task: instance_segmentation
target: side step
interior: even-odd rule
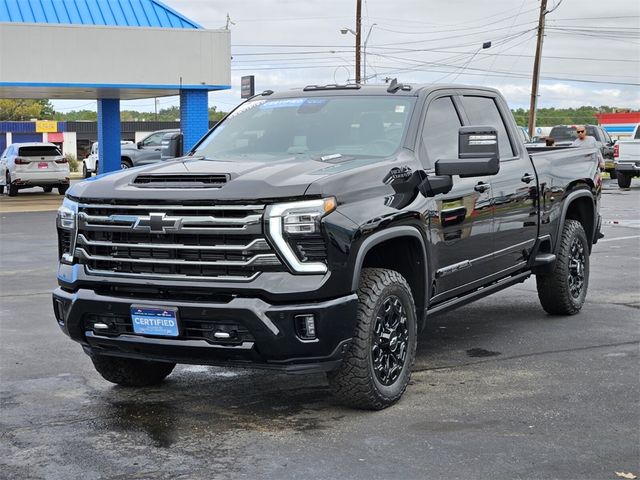
[[[551,264],[556,261],[556,255],[551,253],[541,253],[536,255],[533,261],[533,267],[538,267]]]
[[[528,271],[501,280],[485,287],[482,287],[464,296],[459,297],[446,301],[428,309],[427,312],[427,317],[436,314],[443,313],[452,309],[462,306],[501,290],[518,283],[524,282],[532,273]]]

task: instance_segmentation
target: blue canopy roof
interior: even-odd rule
[[[22,23],[71,24],[102,26],[159,27],[167,28],[200,29],[200,25],[194,22],[157,0],[0,0],[0,22]]]

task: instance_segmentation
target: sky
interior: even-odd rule
[[[384,83],[385,79],[396,78],[403,83],[453,83],[496,87],[503,93],[511,108],[529,108],[540,1],[534,0],[362,0],[363,41],[370,31],[366,47],[367,83]],[[240,103],[240,77],[255,74],[256,92],[268,89],[276,91],[313,84],[344,83],[355,78],[355,38],[351,33],[341,34],[342,27],[355,29],[355,0],[302,1],[298,0],[163,0],[167,5],[206,28],[225,28],[230,17],[232,90],[209,93],[209,104],[227,112]],[[640,109],[640,0],[548,0],[539,92],[538,107],[612,106]],[[121,102],[121,110],[154,111],[154,99]],[[77,108],[96,109],[85,101],[55,101],[54,106],[62,112]],[[176,96],[159,99],[159,108],[180,104]],[[493,46],[482,50],[482,43],[491,41]]]

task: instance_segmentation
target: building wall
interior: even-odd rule
[[[230,32],[225,30],[185,29],[67,25],[0,23],[0,83],[24,83],[78,85],[104,85],[98,92],[99,98],[112,98],[117,92],[112,91],[122,85],[148,87],[167,85],[197,86],[202,88],[213,85],[229,86],[230,82]],[[76,98],[84,98],[88,93],[79,86]],[[142,96],[153,96],[148,89]],[[72,64],[64,59],[73,59]],[[29,39],[20,42],[15,39]]]

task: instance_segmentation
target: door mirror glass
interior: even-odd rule
[[[161,159],[166,160],[182,156],[183,142],[183,135],[178,132],[173,133],[168,133],[163,135],[162,142],[162,146]]]
[[[436,162],[436,175],[458,175],[461,177],[469,177],[493,175],[497,174],[499,170],[499,156],[498,133],[495,127],[487,126],[471,126],[459,128],[459,148],[458,159],[441,159]]]

